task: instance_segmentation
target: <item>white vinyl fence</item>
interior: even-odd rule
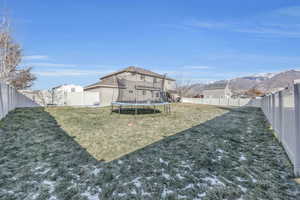
[[[262,100],[262,104],[261,106],[263,111],[271,125],[274,130],[276,136],[281,143],[284,147],[290,159],[294,166],[294,172],[296,176],[300,176],[300,104],[300,83],[295,83],[293,87],[265,96]]]
[[[14,108],[27,107],[35,107],[39,106],[39,105],[27,97],[20,93],[14,88],[2,82],[0,82],[0,119],[1,119],[7,115],[9,111],[16,109]]]
[[[70,93],[66,93],[65,96],[65,105],[70,106],[99,106],[99,93],[93,92],[72,92]]]
[[[74,92],[54,91],[55,92],[45,90],[37,91],[23,90],[25,91],[22,91],[26,96],[34,101],[41,106],[53,105],[58,106],[99,106],[100,102],[99,92]]]
[[[201,98],[182,98],[182,102],[185,103],[205,104],[211,105],[224,106],[245,106],[260,107],[261,103],[260,104],[261,100],[259,99],[241,98]]]

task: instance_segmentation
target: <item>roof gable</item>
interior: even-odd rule
[[[142,68],[133,66],[130,66],[126,68],[121,70],[107,75],[100,78],[101,80],[104,79],[105,79],[111,76],[126,72],[130,72],[146,75],[155,77],[160,78],[164,78],[164,75],[159,74]],[[169,80],[175,81],[174,79],[167,77],[165,78]]]
[[[222,83],[218,82],[220,83],[216,83],[210,84],[205,86],[204,90],[210,90],[225,89],[227,87],[228,83],[229,82],[220,82]]]

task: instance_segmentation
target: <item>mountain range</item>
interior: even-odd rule
[[[238,94],[242,94],[247,91],[251,89],[255,89],[265,93],[273,92],[279,90],[279,89],[289,87],[287,86],[292,85],[294,80],[299,79],[300,79],[300,71],[296,70],[290,70],[281,72],[273,73],[264,73],[256,74],[248,76],[235,78],[230,80],[227,80],[229,82],[229,87],[232,91],[233,93]],[[195,84],[190,87],[191,88],[189,93],[192,94],[197,94],[201,93],[207,85],[211,85],[209,84]],[[221,80],[223,81],[217,81],[210,84],[215,84],[226,80]]]

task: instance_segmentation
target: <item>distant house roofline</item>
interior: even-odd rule
[[[89,89],[101,87],[112,88],[118,88],[117,82],[116,81],[113,77],[109,77],[106,79],[101,79],[100,81],[93,84],[89,85],[83,88],[85,89]]]
[[[155,77],[163,79],[164,77],[168,80],[174,81],[176,80],[169,77],[165,77],[165,76],[142,68],[133,66],[130,66],[126,68],[118,71],[116,72],[111,73],[100,78],[100,80],[107,78],[111,76],[117,75],[121,73],[127,72],[131,72],[144,75]]]
[[[228,87],[229,82],[227,80],[226,82],[220,83],[213,83],[205,86],[204,89],[205,90],[211,90],[222,89],[226,89],[227,85]]]
[[[63,85],[59,85],[52,88],[52,89],[56,89],[61,87],[71,85],[72,86],[81,87],[83,86],[72,84],[61,84]]]

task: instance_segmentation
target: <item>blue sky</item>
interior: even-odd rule
[[[148,1],[139,0],[135,1],[67,0],[51,0],[46,1],[36,0],[5,0],[12,22],[12,30],[16,39],[22,46],[24,50],[24,56],[22,65],[33,66],[38,79],[33,88],[39,90],[66,83],[72,83],[84,86],[96,82],[102,76],[108,73],[130,65],[140,66],[161,73],[166,73],[170,76],[182,80],[191,80],[195,82],[206,82],[265,72],[275,72],[283,70],[300,68],[300,1],[294,0],[229,0],[225,1],[215,0],[204,1],[194,0],[184,1],[180,0],[160,1],[156,0]]]

